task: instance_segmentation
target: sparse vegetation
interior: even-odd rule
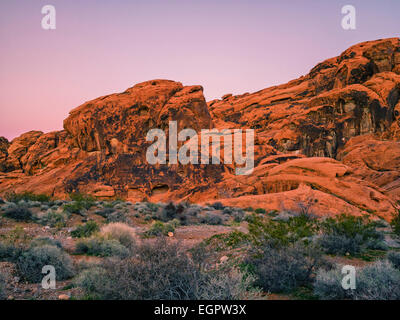
[[[29,201],[47,202],[51,201],[51,197],[45,194],[35,194],[31,192],[18,193],[12,192],[8,192],[5,197],[7,201],[17,203],[21,201],[22,200],[26,202]]]
[[[387,253],[389,243],[384,238],[383,232],[390,234],[390,225],[384,221],[372,221],[365,217],[355,217],[344,215],[333,218],[320,219],[313,215],[309,206],[300,206],[297,211],[267,211],[259,208],[251,212],[217,203],[204,206],[187,203],[153,203],[147,202],[127,203],[120,200],[98,201],[84,195],[73,195],[70,201],[57,200],[46,202],[33,201],[27,198],[0,204],[4,216],[5,226],[13,227],[0,234],[0,261],[13,265],[23,280],[33,283],[44,277],[39,266],[49,262],[58,264],[63,279],[71,279],[77,269],[79,274],[73,283],[68,282],[66,287],[80,286],[85,299],[224,299],[251,298],[257,292],[284,294],[297,299],[390,299],[396,294],[394,290],[370,290],[374,276],[379,284],[384,283],[395,284],[400,262],[399,254],[393,246],[391,252]],[[363,288],[356,292],[345,292],[336,284],[344,276],[331,266],[336,255],[351,256],[373,263],[357,271],[363,274],[360,284]],[[205,228],[215,231],[231,228],[231,232],[217,234],[202,241],[190,249],[165,237],[175,237],[175,230],[183,225],[182,236],[191,225],[197,225],[192,229]],[[89,260],[78,258],[76,268],[61,243],[65,245],[66,250],[74,250],[74,254],[97,257]],[[28,216],[13,214],[7,217],[6,213],[21,208],[29,210]],[[23,225],[19,222],[39,222],[42,226]],[[379,271],[388,272],[387,276],[375,277]],[[40,229],[41,236],[36,236],[31,230]],[[72,216],[69,212],[80,213],[84,217]],[[76,240],[66,239],[69,233]],[[224,224],[223,228],[209,227]]]
[[[125,300],[129,299],[142,300],[153,299],[157,300],[204,299],[220,299],[227,300],[244,298],[251,283],[251,277],[244,278],[242,274],[213,271],[208,273],[198,268],[182,249],[179,244],[170,244],[159,239],[154,243],[148,243],[138,246],[136,250],[137,258],[129,258],[121,260],[107,260],[101,267],[97,266],[90,270],[83,271],[77,279],[77,285],[83,288],[88,296],[99,299],[114,300]]]

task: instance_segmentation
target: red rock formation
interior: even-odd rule
[[[68,192],[79,191],[102,197],[122,197],[133,201],[147,199],[154,201],[185,200],[196,202],[209,202],[219,200],[230,205],[260,207],[271,209],[294,209],[303,202],[312,200],[315,213],[325,215],[347,212],[353,214],[368,213],[390,219],[400,198],[400,152],[400,39],[394,38],[361,43],[350,48],[339,56],[320,63],[307,75],[282,85],[236,96],[228,94],[217,100],[206,103],[200,86],[184,86],[180,83],[167,80],[154,80],[138,84],[122,93],[105,96],[88,102],[73,110],[64,122],[64,131],[48,133],[29,132],[10,142],[0,139],[0,194],[11,190],[20,191],[46,192],[58,197],[66,197]],[[250,176],[235,176],[232,165],[149,165],[144,157],[149,144],[144,137],[151,128],[166,129],[170,120],[178,121],[178,130],[185,128],[201,129],[214,128],[220,129],[249,128],[255,129],[255,170]]]

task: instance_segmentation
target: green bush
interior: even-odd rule
[[[329,218],[320,224],[323,235],[319,241],[319,243],[326,253],[331,254],[346,254],[348,253],[352,255],[358,254],[368,249],[385,249],[382,242],[384,238],[383,234],[376,230],[376,224],[365,217],[358,217],[343,214],[338,216],[335,218]]]
[[[64,210],[64,211],[71,214],[82,214],[84,207],[81,203],[77,202],[72,202],[63,206]]]
[[[340,266],[330,271],[320,270],[318,272],[314,286],[314,293],[321,299],[327,300],[334,299],[375,300],[396,300],[400,299],[400,272],[394,268],[388,261],[378,261],[357,271],[356,276],[356,289],[343,290],[341,282],[343,278]]]
[[[74,230],[71,232],[71,236],[74,238],[85,238],[89,237],[100,230],[100,229],[96,222],[92,221],[90,221],[85,224],[79,226]]]
[[[39,220],[40,224],[47,226],[61,228],[66,226],[66,223],[68,219],[68,215],[64,212],[60,213],[52,210],[48,210]]]
[[[71,278],[74,274],[74,269],[72,259],[60,249],[54,246],[45,245],[31,248],[23,253],[21,255],[17,260],[17,269],[23,278],[32,283],[38,283],[43,279],[42,269],[44,266],[49,265],[54,266],[56,273],[56,279],[59,281]]]
[[[247,216],[247,220],[249,224],[249,235],[251,240],[255,246],[263,246],[264,243],[269,243],[274,242],[278,244],[285,245],[298,242],[299,240],[306,241],[305,238],[310,238],[318,232],[319,226],[316,219],[307,214],[299,214],[299,215],[291,217],[286,221],[279,220],[275,221],[264,217],[260,217],[255,215]]]
[[[70,199],[71,197],[72,202],[66,205],[64,205],[64,210],[70,213],[79,214],[83,214],[83,212],[88,210],[96,204],[95,200],[92,196],[83,195],[79,193],[72,193],[74,194],[70,194]]]
[[[154,237],[164,235],[168,235],[169,232],[174,232],[175,230],[176,224],[174,223],[164,223],[159,221],[155,221],[151,226],[144,234],[144,236],[149,237]]]
[[[6,210],[4,214],[5,217],[13,219],[20,222],[30,222],[35,220],[33,215],[31,211],[27,208],[23,206],[19,206],[17,207],[11,208]]]
[[[135,257],[119,260],[107,259],[101,267],[97,266],[90,270],[83,271],[77,279],[77,286],[81,287],[87,295],[93,298],[109,300],[186,300],[207,299],[211,300],[218,299],[226,300],[235,299],[243,299],[247,293],[246,289],[250,286],[250,278],[244,279],[242,274],[223,271],[206,272],[198,268],[178,244],[169,244],[165,241],[159,239],[154,242],[142,244],[136,248]]]
[[[26,201],[30,201],[49,202],[51,199],[51,197],[47,195],[43,194],[35,194],[31,192],[18,193],[12,192],[7,194],[6,193],[6,197],[7,201],[17,203],[22,200]]]
[[[111,257],[113,256],[123,258],[127,257],[129,254],[129,250],[123,245],[118,241],[113,239],[107,239],[99,237],[95,237],[93,238],[80,240],[76,245],[75,254],[83,254],[91,256],[107,257]]]

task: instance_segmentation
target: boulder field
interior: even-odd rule
[[[45,193],[57,198],[67,198],[70,192],[83,192],[102,199],[118,197],[132,201],[186,201],[202,203],[219,201],[226,205],[274,210],[311,210],[318,215],[334,215],[340,213],[359,215],[366,213],[389,220],[395,213],[400,202],[400,38],[392,38],[361,43],[351,47],[338,56],[319,63],[306,75],[282,85],[267,88],[257,92],[238,95],[226,94],[222,98],[206,102],[201,86],[184,86],[178,82],[167,80],[153,80],[137,84],[123,92],[104,96],[87,102],[71,111],[62,131],[46,133],[35,131],[25,133],[10,142],[0,136],[0,196],[11,191]],[[250,175],[235,175],[234,164],[168,164],[150,165],[146,160],[146,151],[151,143],[145,140],[147,132],[154,128],[166,129],[170,121],[176,121],[179,129],[255,129],[254,170]]]

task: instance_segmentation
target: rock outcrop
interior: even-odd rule
[[[260,207],[272,210],[294,210],[305,203],[311,204],[316,214],[329,215],[345,212],[356,215],[367,213],[389,219],[395,212],[400,200],[400,39],[393,38],[361,43],[350,48],[339,56],[320,63],[307,75],[282,85],[236,96],[230,94],[206,103],[201,86],[184,86],[178,82],[166,80],[154,80],[138,84],[119,94],[113,94],[92,100],[73,110],[64,122],[64,131],[45,133],[37,131],[28,132],[10,142],[0,137],[0,195],[10,191],[44,192],[57,197],[67,197],[70,192],[79,191],[103,198],[121,197],[130,200],[211,202],[218,200],[228,205]],[[167,129],[170,120],[177,121],[178,129],[255,129],[255,169],[251,175],[235,176],[233,165],[159,164],[150,166],[145,157],[150,142],[146,141],[146,134],[151,128]]]

